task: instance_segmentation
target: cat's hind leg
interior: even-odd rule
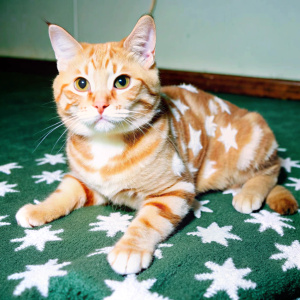
[[[260,209],[265,199],[270,208],[281,214],[291,214],[295,213],[298,207],[297,202],[293,196],[288,190],[281,186],[275,186],[277,181],[278,175],[280,168],[280,164],[278,159],[274,164],[274,165],[255,175],[251,178],[246,181],[243,186],[241,191],[233,197],[233,205],[236,210],[242,213],[248,214],[256,210]]]
[[[20,208],[16,215],[16,219],[19,225],[23,227],[34,227],[43,225],[68,214],[75,209],[85,206],[97,204],[103,204],[100,202],[104,202],[104,199],[92,191],[87,188],[84,184],[74,177],[66,174],[62,181],[56,190],[44,201],[36,205],[28,204]]]

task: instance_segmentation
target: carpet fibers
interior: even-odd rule
[[[25,229],[17,226],[14,215],[22,205],[43,200],[57,185],[68,168],[64,151],[65,138],[64,127],[56,128],[58,120],[52,98],[51,77],[9,72],[0,74],[0,126],[1,147],[0,156],[0,299],[43,299],[47,297],[51,299],[150,299],[154,300],[171,299],[175,300],[190,299],[295,299],[300,297],[300,213],[290,216],[280,216],[265,206],[258,212],[248,215],[237,213],[231,205],[233,194],[237,191],[212,192],[197,196],[202,205],[200,209],[190,213],[171,237],[156,248],[154,260],[150,268],[137,275],[121,276],[113,272],[106,260],[106,253],[122,235],[134,215],[132,211],[111,206],[82,208],[65,217],[39,228]],[[265,118],[277,137],[282,165],[279,181],[285,186],[300,200],[300,129],[299,124],[300,102],[217,94],[241,107],[260,112]]]

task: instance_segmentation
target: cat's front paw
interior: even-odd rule
[[[143,250],[132,249],[129,247],[120,246],[116,245],[113,249],[108,255],[107,259],[113,270],[119,274],[123,275],[139,273],[143,269],[148,268],[151,263],[153,255],[151,251]]]
[[[232,203],[234,207],[237,211],[245,214],[249,214],[256,210],[260,209],[262,205],[263,201],[259,195],[251,194],[246,194],[242,192],[241,192],[234,196]]]
[[[45,217],[45,213],[40,209],[38,205],[28,204],[26,205],[25,205],[19,209],[16,215],[16,219],[18,224],[19,225],[26,228],[32,228],[32,227],[44,225],[47,221]]]

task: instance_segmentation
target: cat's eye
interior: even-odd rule
[[[121,75],[117,77],[114,82],[114,87],[118,89],[124,89],[128,87],[130,83],[130,77],[126,75]]]
[[[84,92],[90,90],[90,85],[88,80],[82,77],[80,77],[76,79],[74,83],[74,86],[77,91]]]

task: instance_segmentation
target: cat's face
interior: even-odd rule
[[[59,114],[70,131],[77,134],[88,136],[99,133],[123,133],[137,129],[151,120],[157,107],[159,96],[159,84],[158,73],[154,61],[155,35],[155,26],[151,17],[146,16],[141,18],[130,35],[122,41],[103,44],[93,44],[79,43],[62,28],[55,25],[50,25],[49,30],[51,42],[56,55],[59,73],[54,82],[54,94]]]

